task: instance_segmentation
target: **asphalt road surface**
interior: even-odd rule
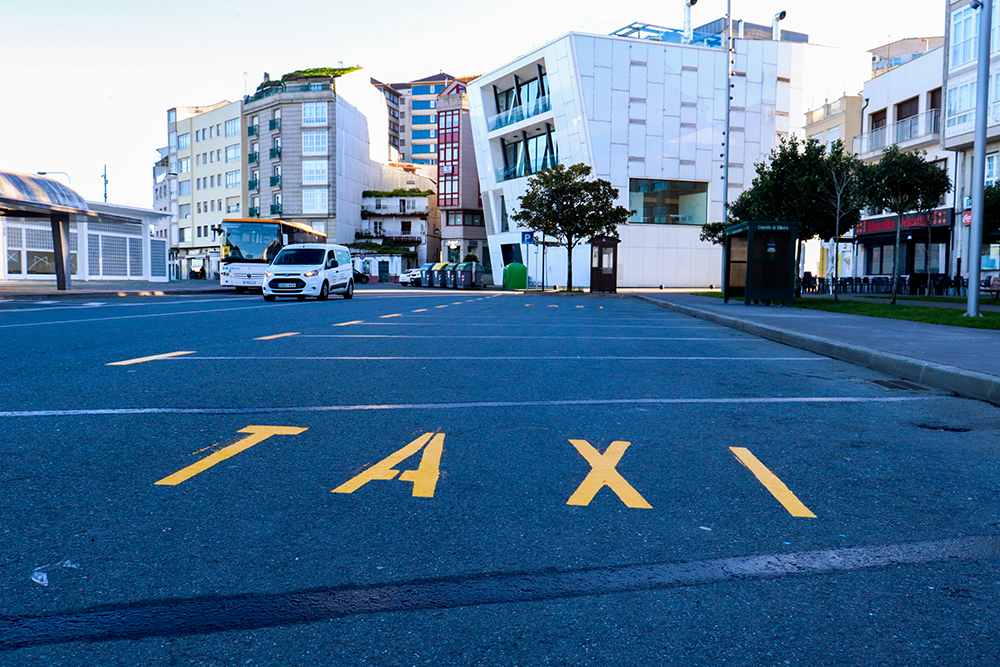
[[[927,388],[877,384],[894,378],[686,317],[630,298],[543,296],[366,286],[352,300],[263,302],[259,295],[0,303],[0,665],[991,665],[1000,663],[999,421],[997,408]]]

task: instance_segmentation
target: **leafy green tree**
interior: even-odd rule
[[[839,241],[841,231],[853,227],[860,219],[860,213],[865,204],[865,198],[869,178],[867,166],[854,154],[845,151],[843,142],[836,140],[825,157],[827,179],[820,185],[820,202],[832,216],[834,223],[834,240],[836,250],[834,260],[834,299],[839,301]]]
[[[926,154],[922,152],[903,153],[894,145],[885,150],[880,161],[871,167],[871,177],[867,199],[870,208],[877,211],[888,210],[897,216],[891,303],[896,304],[900,271],[900,246],[903,215],[911,211],[927,211],[933,209],[944,195],[952,189],[947,173],[926,160]]]
[[[633,211],[614,203],[618,197],[618,190],[606,180],[590,178],[592,170],[588,165],[581,163],[567,167],[559,164],[535,174],[529,179],[526,193],[519,198],[520,208],[511,217],[525,228],[555,239],[559,244],[567,248],[567,285],[570,290],[573,285],[572,260],[574,247],[581,241],[602,235],[618,238],[617,226],[627,221]]]

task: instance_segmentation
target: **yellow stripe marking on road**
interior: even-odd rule
[[[288,332],[290,333],[285,333],[268,336],[256,338],[253,340],[270,340],[298,335],[300,335],[300,332]]]
[[[379,317],[382,318],[391,318],[401,316],[401,314],[397,314],[399,313],[395,314],[389,314],[381,316]]]
[[[460,305],[464,302],[458,301],[460,302],[454,302],[450,305]]]
[[[445,308],[449,306],[447,305],[439,305],[434,308]]]
[[[816,515],[809,510],[788,488],[785,484],[755,457],[748,449],[739,447],[730,447],[730,449],[741,463],[748,468],[767,489],[785,508],[791,515],[797,517],[816,518]]]
[[[292,427],[251,425],[237,432],[252,434],[167,477],[155,482],[156,485],[166,485],[175,486],[219,463],[275,435],[296,435],[304,432],[308,428]]]
[[[350,325],[363,323],[365,321],[359,320],[355,321],[351,321],[335,324],[332,326],[346,326]]]
[[[156,355],[111,363],[105,364],[111,366],[121,366],[137,364],[157,360],[197,353],[194,351],[178,351],[175,352]]]
[[[415,313],[420,312],[427,312],[428,309],[417,309],[412,311],[410,311]]]

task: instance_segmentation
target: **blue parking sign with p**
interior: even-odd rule
[[[522,232],[522,244],[527,245],[534,245],[535,241],[534,238],[534,234],[531,230],[526,232]]]

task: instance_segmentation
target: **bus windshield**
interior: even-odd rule
[[[224,221],[223,254],[222,261],[240,261],[269,262],[274,259],[281,247],[280,230],[278,223],[270,222],[236,222]]]
[[[273,262],[273,265],[316,265],[323,264],[325,251],[320,248],[287,248],[280,252]]]

